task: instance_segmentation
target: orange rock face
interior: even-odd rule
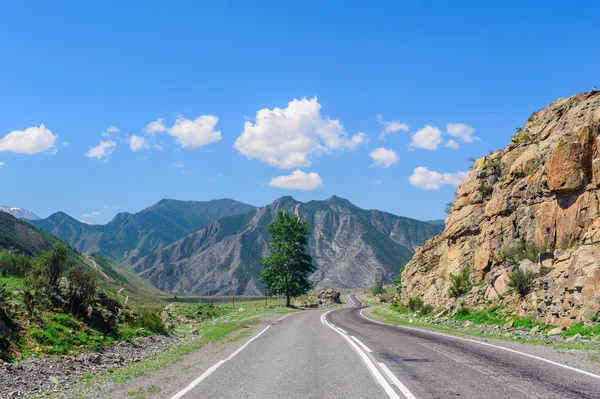
[[[515,248],[520,245],[528,249],[539,271],[529,294],[510,296],[515,308],[547,323],[566,326],[593,317],[600,309],[600,155],[598,145],[600,130],[600,92],[594,91],[558,100],[533,115],[505,149],[480,159],[458,189],[452,212],[446,221],[446,230],[418,249],[403,271],[402,280],[402,297],[404,301],[418,296],[438,308],[455,306],[456,299],[449,297],[450,274],[457,274],[467,267],[470,271],[470,281],[475,287],[460,300],[469,306],[480,307],[488,300],[507,301],[497,297],[509,289],[509,278],[514,269]],[[532,256],[532,247],[537,252]]]

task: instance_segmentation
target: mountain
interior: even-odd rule
[[[443,219],[437,219],[435,220],[430,220],[425,222],[427,223],[437,225],[445,226],[445,220]]]
[[[400,269],[412,257],[414,250],[432,236],[442,231],[443,227],[374,210],[364,210],[341,198],[335,196],[323,201],[300,202],[290,197],[283,197],[264,207],[239,215],[224,217],[164,248],[139,260],[134,266],[134,270],[163,291],[208,295],[222,294],[257,295],[264,291],[257,279],[262,269],[261,261],[268,253],[269,234],[265,227],[273,221],[278,211],[285,210],[298,214],[311,224],[310,250],[318,269],[311,277],[317,288],[327,287],[352,288],[369,286],[382,279],[387,282],[396,277]]]
[[[26,255],[34,255],[41,251],[50,249],[54,243],[59,240],[49,234],[10,214],[5,212],[0,212],[0,250],[7,250],[14,252],[22,253]]]
[[[30,222],[67,242],[78,250],[84,253],[94,253],[112,260],[128,265],[135,263],[138,259],[164,247],[191,233],[198,231],[220,217],[244,213],[255,209],[255,207],[229,199],[222,199],[204,202],[192,201],[182,201],[165,199],[135,214],[125,213],[118,213],[114,219],[105,225],[91,225],[77,220],[62,212],[56,213],[45,219]]]
[[[39,220],[42,219],[38,216],[29,211],[25,210],[21,208],[4,206],[0,205],[0,212],[3,212],[8,213],[15,217],[20,219],[31,220]]]
[[[556,100],[547,107],[534,113],[503,150],[492,153],[476,161],[472,170],[461,184],[443,233],[429,241],[417,251],[402,273],[402,299],[406,302],[415,296],[438,308],[452,309],[459,305],[481,310],[489,306],[496,306],[547,324],[566,326],[591,320],[600,313],[599,289],[600,283],[600,148],[598,138],[600,131],[600,91],[593,91]],[[452,284],[451,274],[457,276],[463,270],[468,276],[468,293],[458,299],[451,297],[449,290]],[[511,292],[510,279],[522,281],[521,292]],[[523,273],[530,273],[535,278],[531,283],[522,278]]]

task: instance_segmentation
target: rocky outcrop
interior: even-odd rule
[[[600,151],[598,144],[600,129],[600,92],[595,91],[557,100],[544,109],[534,113],[524,126],[516,132],[508,146],[476,161],[472,170],[458,189],[456,198],[444,231],[417,250],[414,257],[406,266],[402,278],[402,301],[419,296],[426,302],[438,307],[454,307],[458,301],[470,306],[479,306],[490,301],[514,308],[514,312],[531,315],[537,320],[556,325],[569,326],[575,322],[588,320],[600,311]],[[529,264],[521,259],[516,266],[532,272],[536,278],[530,292],[523,297],[510,291],[509,280],[516,267],[510,255],[519,244],[524,252],[537,250]],[[473,287],[469,293],[458,300],[449,296],[450,274],[457,275],[468,267],[469,282]]]

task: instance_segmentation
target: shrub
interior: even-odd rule
[[[9,276],[20,277],[24,277],[31,269],[31,262],[29,258],[24,255],[20,254],[12,254],[6,251],[0,251],[0,275],[5,277]]]
[[[522,270],[517,267],[513,272],[510,277],[508,285],[513,288],[522,296],[527,295],[532,289],[535,278],[535,274],[530,271],[526,271]]]
[[[67,294],[71,310],[71,313],[76,314],[78,309],[81,305],[86,304],[93,299],[96,293],[97,285],[97,274],[90,270],[79,264],[76,264],[69,269],[66,275],[68,283],[68,290]]]
[[[456,298],[466,294],[470,290],[472,286],[469,282],[470,267],[465,267],[460,273],[456,275],[452,274],[449,275],[451,285],[448,292],[448,296]]]
[[[167,329],[163,321],[158,312],[151,310],[143,310],[136,321],[134,326],[143,328],[153,333],[158,333],[165,332]]]
[[[54,245],[52,249],[42,254],[39,259],[40,264],[39,265],[45,275],[51,289],[58,289],[58,283],[66,268],[66,263],[68,258],[67,253],[67,248],[62,242]]]
[[[409,298],[408,305],[408,307],[411,312],[415,312],[420,310],[424,304],[423,300],[419,297],[414,297],[416,298]]]
[[[421,307],[420,311],[420,315],[428,315],[432,313],[433,313],[434,308],[432,305],[428,304],[423,304]]]
[[[521,240],[506,250],[501,254],[501,259],[506,260],[514,264],[517,264],[524,259],[528,259],[535,263],[538,262],[540,253],[554,250],[554,245],[550,243],[540,246],[534,243],[527,243],[523,238]]]
[[[383,283],[380,279],[371,289],[371,292],[372,296],[380,295],[385,293],[385,289],[383,287]]]
[[[29,316],[33,316],[36,309],[48,303],[47,294],[49,284],[45,275],[38,269],[31,272],[23,279],[23,301],[26,310]]]
[[[452,209],[454,204],[454,202],[448,202],[445,207],[444,210],[446,214],[450,215],[452,213]]]

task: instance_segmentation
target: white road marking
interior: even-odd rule
[[[338,327],[336,327],[338,330],[345,334],[348,334],[347,331],[344,330]]]
[[[416,398],[408,389],[392,372],[384,363],[378,363],[380,367],[385,373],[400,390],[404,396],[408,399],[416,399]]]
[[[351,303],[354,308],[356,305],[356,304],[353,299],[352,299],[350,295],[347,296],[348,299]]]
[[[252,342],[269,329],[270,325],[269,325],[255,336],[249,340],[237,350],[225,359],[218,362],[207,370],[199,377],[182,390],[175,395],[169,399],[179,399],[183,397],[187,393],[204,380],[226,362],[230,360],[234,357],[244,349]]]
[[[380,322],[364,315],[362,309],[359,314],[366,319],[372,322],[384,325],[427,333],[429,334],[443,336],[449,338],[466,341],[510,352],[541,361],[576,372],[598,379],[600,379],[600,375],[599,375],[566,365],[547,359],[512,349],[488,343],[479,341],[472,339],[459,337],[438,332],[406,326]]]
[[[302,313],[300,312],[292,312],[294,313],[290,313],[280,318],[279,321],[281,321],[287,317],[292,315]]]
[[[375,365],[365,353],[347,336],[338,331],[335,327],[333,327],[327,322],[325,318],[327,314],[332,311],[329,311],[322,314],[321,319],[322,323],[326,325],[345,339],[355,350],[359,355],[363,361],[367,366],[373,375],[391,399],[400,399],[400,398],[393,389]]]
[[[366,352],[370,353],[372,352],[367,346],[354,336],[350,336],[351,340],[352,339],[362,347]]]

